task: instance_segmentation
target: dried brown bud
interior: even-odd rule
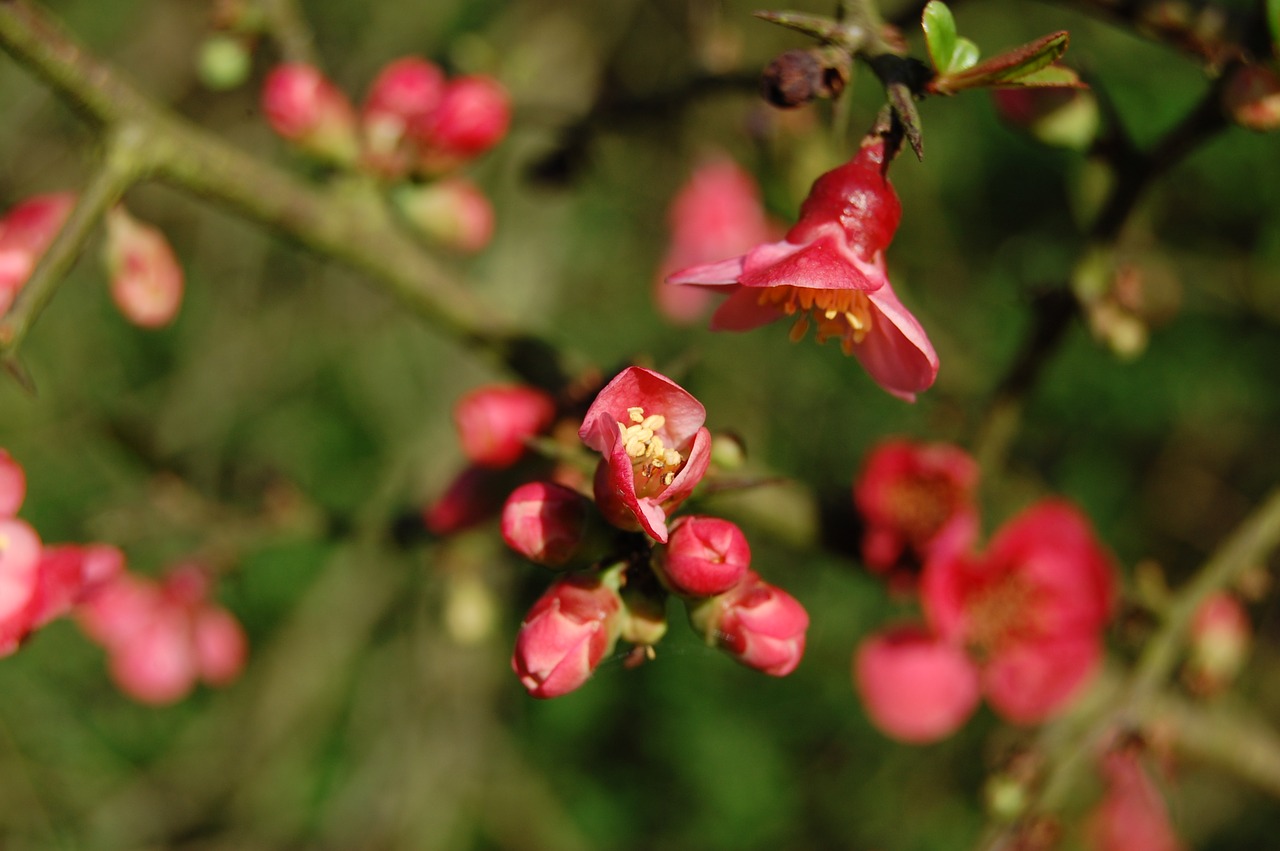
[[[768,65],[763,73],[761,87],[762,96],[770,103],[778,107],[789,108],[805,104],[824,92],[824,68],[810,50],[794,49],[780,54]]]

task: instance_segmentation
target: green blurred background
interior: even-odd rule
[[[474,259],[449,261],[472,292],[566,351],[573,365],[613,370],[638,358],[670,372],[707,405],[709,426],[742,435],[754,470],[780,473],[802,484],[703,504],[743,521],[760,574],[798,596],[813,616],[805,663],[783,681],[759,676],[698,643],[673,603],[672,628],[654,663],[627,671],[619,653],[579,692],[547,703],[528,699],[507,666],[516,625],[549,577],[505,552],[492,526],[447,542],[391,534],[463,466],[449,416],[454,399],[478,383],[507,377],[405,311],[370,282],[169,187],[142,186],[127,196],[131,211],[165,230],[188,272],[187,299],[177,323],[157,333],[133,329],[112,308],[94,241],[23,350],[39,395],[0,382],[0,441],[27,469],[31,492],[22,513],[48,541],[114,541],[144,574],[194,553],[224,572],[218,593],[251,634],[251,663],[238,684],[161,710],[131,704],[107,680],[102,655],[68,623],[54,623],[0,668],[0,842],[6,850],[51,848],[316,849],[957,849],[973,847],[983,826],[983,779],[1024,737],[984,711],[953,739],[926,748],[893,744],[871,729],[850,686],[850,653],[861,636],[909,612],[846,553],[805,544],[816,523],[837,543],[853,534],[849,486],[867,448],[891,433],[972,446],[1001,375],[1017,355],[1038,293],[1064,286],[1083,243],[1078,211],[1088,204],[1092,175],[1082,155],[1044,148],[1000,124],[984,93],[922,103],[926,159],[900,158],[892,171],[905,214],[888,259],[896,288],[928,330],[943,362],[937,385],[912,406],[889,397],[834,346],[790,345],[781,325],[738,336],[667,325],[652,306],[651,288],[667,242],[666,206],[701,155],[725,150],[759,177],[772,215],[790,220],[810,181],[850,149],[832,140],[827,104],[781,117],[756,98],[753,78],[772,56],[804,39],[751,18],[754,2],[439,0],[302,3],[327,71],[356,99],[385,62],[412,53],[503,79],[518,106],[511,136],[470,170],[499,213],[494,244]],[[1275,138],[1231,129],[1206,144],[1155,186],[1125,231],[1124,250],[1161,265],[1158,323],[1142,356],[1120,361],[1075,322],[1032,391],[1005,465],[983,484],[987,530],[1046,493],[1077,500],[1125,568],[1155,558],[1175,582],[1188,575],[1280,476],[1280,165]],[[258,110],[256,88],[277,54],[264,42],[245,87],[216,95],[198,84],[194,58],[208,30],[209,3],[67,0],[50,6],[78,36],[183,115],[288,168],[304,169],[269,133]],[[1064,7],[980,1],[957,7],[958,26],[989,53],[1064,27],[1073,34],[1068,60],[1101,88],[1140,145],[1160,137],[1206,90],[1206,76],[1184,56]],[[82,184],[94,163],[90,130],[7,56],[0,59],[0,205]],[[1174,825],[1196,849],[1273,848],[1280,823],[1276,802],[1211,765],[1182,762],[1169,788]],[[1253,605],[1260,638],[1238,694],[1280,720],[1276,603]],[[872,75],[860,68],[850,101],[850,140],[869,127],[883,97]]]

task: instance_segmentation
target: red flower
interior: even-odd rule
[[[924,445],[898,439],[883,442],[870,452],[853,489],[854,502],[865,523],[862,541],[862,556],[868,567],[878,573],[897,573],[909,584],[914,584],[913,574],[939,545],[954,550],[966,550],[978,533],[978,514],[973,498],[979,472],[976,462],[960,448],[943,444]]]
[[[13,207],[0,221],[0,315],[6,313],[17,293],[24,285],[40,259],[62,227],[76,202],[76,195],[69,193],[57,193],[32,197]]]
[[[705,409],[692,395],[663,375],[640,367],[628,367],[603,388],[587,412],[578,435],[588,446],[604,455],[595,476],[595,494],[598,507],[608,521],[623,528],[639,528],[660,542],[667,542],[666,516],[687,498],[707,469],[710,458],[710,432],[704,427]]]
[[[669,277],[669,283],[724,287],[729,296],[712,317],[712,330],[748,330],[786,316],[797,316],[791,338],[799,340],[813,323],[819,342],[839,338],[843,352],[856,356],[876,381],[889,392],[907,400],[933,384],[938,368],[937,356],[922,327],[898,299],[890,285],[883,256],[902,215],[899,201],[883,172],[884,144],[877,139],[864,143],[855,159],[817,178],[800,210],[800,219],[781,242],[759,244],[741,257],[688,268]]]
[[[704,635],[708,643],[717,645],[743,664],[769,675],[781,677],[790,673],[797,667],[803,656],[809,619],[806,611],[798,601],[786,592],[761,580],[757,574],[748,570],[742,581],[725,593],[708,599],[690,610],[690,619],[696,629]]]
[[[570,576],[555,582],[531,608],[520,627],[512,659],[512,667],[531,696],[539,698],[556,697],[577,689],[589,678],[602,659],[612,650],[620,632],[623,608],[616,590],[596,576]]]
[[[921,743],[942,739],[959,729],[976,708],[981,696],[978,672],[961,647],[941,640],[917,626],[900,626],[866,639],[860,645],[854,657],[854,679],[870,720],[885,734],[901,741]]]
[[[1101,634],[1112,608],[1114,578],[1109,558],[1095,540],[1087,520],[1073,507],[1060,501],[1044,501],[1008,522],[997,534],[982,557],[946,551],[930,559],[921,575],[920,596],[929,625],[940,638],[969,648],[978,662],[986,696],[998,713],[1015,722],[1034,723],[1048,717],[1072,699],[1096,669],[1102,656]]]

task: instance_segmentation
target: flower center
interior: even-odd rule
[[[658,433],[665,425],[665,417],[659,414],[653,414],[646,416],[641,406],[627,408],[628,423],[618,422],[619,431],[627,454],[631,460],[635,474],[637,497],[652,496],[672,483],[684,460],[678,451],[669,447]]]
[[[835,290],[780,285],[762,289],[758,302],[760,306],[778,307],[788,316],[799,314],[790,332],[790,339],[796,343],[805,336],[812,322],[816,327],[816,337],[820,344],[831,338],[839,338],[845,355],[851,354],[854,346],[862,343],[872,326],[871,308],[866,295],[861,289]]]
[[[1033,637],[1036,633],[1034,620],[1038,595],[1034,586],[1021,576],[1009,575],[998,580],[979,592],[970,601],[968,607],[968,638],[971,646],[981,656],[986,656],[1013,642]]]
[[[913,545],[923,547],[936,535],[953,515],[962,501],[960,490],[950,478],[923,474],[918,476],[897,481],[889,490],[887,496],[887,512]]]

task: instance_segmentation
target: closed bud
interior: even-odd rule
[[[718,596],[709,598],[690,609],[690,619],[695,629],[704,636],[708,644],[716,645],[744,665],[773,676],[785,676],[795,669],[803,655],[809,618],[803,606],[786,592],[761,580],[754,572],[749,571],[737,586]]]
[[[29,198],[11,209],[0,221],[0,315],[6,313],[17,293],[27,281],[39,260],[67,219],[77,198],[72,193],[55,193]]]
[[[24,469],[4,450],[0,448],[0,518],[10,518],[16,515],[24,500],[26,489],[26,481]]]
[[[612,651],[620,632],[623,607],[617,591],[598,576],[571,576],[555,582],[531,608],[520,627],[512,659],[512,668],[530,695],[537,698],[552,698],[571,692],[586,682],[604,657]]]
[[[474,253],[484,248],[491,240],[495,224],[495,216],[491,203],[481,190],[468,180],[458,177],[448,177],[426,184],[400,186],[392,196],[397,209],[406,221],[419,233],[431,242],[464,253]]]
[[[1220,692],[1233,682],[1246,661],[1251,641],[1251,629],[1247,614],[1239,601],[1232,595],[1218,592],[1204,601],[1197,610],[1191,624],[1190,653],[1184,674],[1191,689],[1202,695],[1210,695]]]
[[[464,454],[474,463],[488,468],[499,469],[511,466],[525,453],[527,441],[547,429],[555,418],[556,408],[554,400],[544,391],[524,385],[489,385],[472,390],[460,399],[454,407],[453,418]]]
[[[658,561],[659,573],[673,592],[686,596],[707,597],[723,593],[737,585],[747,574],[751,556],[748,542],[740,528],[729,521],[714,517],[692,515],[681,518],[674,524],[666,547]]]
[[[576,554],[585,536],[590,502],[576,491],[558,484],[540,481],[524,484],[511,493],[502,509],[501,532],[504,540],[512,549],[536,563],[552,567],[562,566]]]
[[[279,65],[270,72],[265,81],[262,96],[262,108],[271,127],[281,137],[314,156],[348,166],[356,161],[358,150],[355,113],[347,97],[317,69],[307,64]]]
[[[184,289],[184,274],[168,242],[159,230],[135,219],[121,206],[116,206],[106,214],[107,236],[104,259],[110,278],[110,290],[114,302],[123,315],[132,323],[144,328],[157,328],[168,324],[174,319],[180,307]]]
[[[495,80],[482,74],[457,78],[449,82],[437,107],[414,124],[412,133],[422,146],[422,167],[429,173],[441,173],[479,155],[496,145],[506,134],[511,118],[511,107],[508,92]]]
[[[361,120],[364,162],[379,174],[393,178],[403,176],[412,166],[415,152],[409,133],[411,127],[425,120],[439,105],[445,91],[445,76],[438,66],[422,58],[409,56],[391,62],[382,69],[371,86],[362,109]]]
[[[14,518],[0,519],[0,656],[7,655],[17,649],[18,643],[32,628],[29,605],[36,592],[39,578],[39,566],[42,548],[41,542],[34,529],[25,522]]]

